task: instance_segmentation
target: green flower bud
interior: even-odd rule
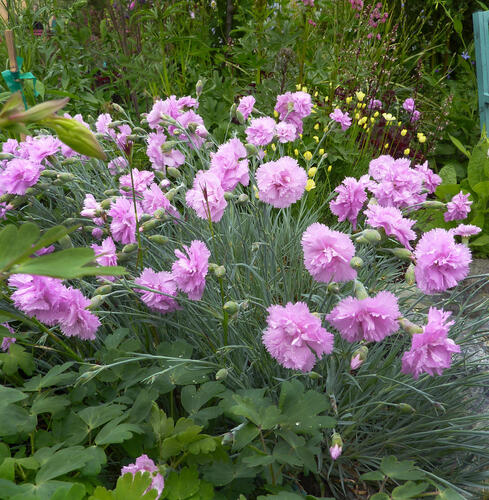
[[[112,103],[111,105],[113,110],[120,113],[124,114],[124,110],[120,105],[116,103]]]
[[[96,289],[95,290],[93,295],[95,296],[100,295],[105,295],[111,292],[112,290],[112,285],[108,284],[109,285],[103,285],[99,287]]]
[[[181,173],[177,168],[173,167],[167,167],[166,171],[168,176],[176,179],[177,178],[181,177]]]
[[[195,87],[196,93],[197,99],[202,94],[204,85],[201,79],[199,79],[196,84],[196,89]]]
[[[382,238],[381,235],[378,230],[372,229],[367,229],[363,231],[363,238],[365,238],[368,242],[372,244],[376,244],[380,242]]]
[[[216,263],[210,263],[209,262],[208,267],[209,272],[214,272],[215,270],[218,266]]]
[[[102,207],[105,211],[106,210],[110,209],[112,201],[113,201],[112,198],[108,198],[104,200],[100,203],[101,209]]]
[[[423,332],[423,328],[413,323],[405,318],[400,318],[399,320],[399,324],[404,331],[411,335],[424,333]]]
[[[238,198],[237,202],[241,204],[244,204],[248,202],[249,200],[249,198],[247,194],[243,193],[239,195]]]
[[[163,245],[169,242],[169,238],[163,235],[162,235],[156,234],[158,235],[152,235],[148,237],[149,240],[160,245]]]
[[[142,214],[139,219],[139,222],[142,223],[146,222],[152,219],[153,217],[152,215],[148,214]]]
[[[308,373],[308,377],[313,380],[317,380],[323,378],[323,376],[316,372],[312,371]]]
[[[104,191],[103,194],[108,197],[114,196],[118,196],[119,194],[119,190],[117,189],[109,189]]]
[[[336,445],[340,447],[343,447],[343,442],[341,437],[340,434],[335,432],[335,434],[334,432],[331,439],[332,441],[332,446],[334,446]]]
[[[427,200],[423,202],[419,205],[423,208],[435,208],[444,209],[446,208],[446,204],[440,201],[434,200]]]
[[[226,270],[224,266],[217,266],[214,271],[215,276],[219,278],[224,277],[226,273]]]
[[[63,108],[69,100],[68,98],[63,98],[65,99],[57,100],[47,101],[37,105],[27,110],[13,113],[8,116],[9,121],[20,123],[38,123],[45,119],[51,118],[54,113]],[[1,112],[2,116],[6,107],[5,105]]]
[[[230,109],[230,118],[231,120],[237,117],[236,116],[237,107],[236,103],[233,103]]]
[[[138,247],[137,243],[130,243],[132,244],[127,244],[123,247],[122,252],[126,254],[132,253],[138,249]]]
[[[27,202],[27,197],[25,196],[16,196],[10,203],[10,204],[13,208],[17,208],[19,207],[26,202]]]
[[[71,240],[69,236],[67,234],[60,239],[58,241],[62,249],[66,249],[73,248],[73,245]]]
[[[355,280],[354,283],[354,290],[356,298],[360,300],[367,298],[368,298],[368,293],[366,289],[363,284],[359,280]]]
[[[228,374],[228,370],[225,368],[221,368],[223,369],[218,370],[215,376],[216,380],[222,380],[226,378]]]
[[[71,173],[62,173],[58,174],[57,178],[63,182],[69,182],[75,179],[75,175]]]
[[[4,203],[8,203],[14,199],[15,197],[15,195],[11,194],[5,194],[1,196],[0,197],[0,202]]]
[[[242,125],[245,123],[245,119],[242,113],[238,110],[236,112],[236,117],[239,123]]]
[[[146,135],[146,131],[143,128],[139,127],[135,127],[131,130],[133,130],[133,133],[137,134],[141,134]]]
[[[166,193],[165,194],[166,198],[171,202],[172,201],[174,197],[177,192],[178,191],[174,188],[172,188]]]
[[[399,410],[403,413],[407,413],[407,414],[411,413],[415,413],[416,411],[412,406],[406,403],[399,403],[398,406]]]
[[[413,263],[411,263],[408,268],[405,274],[405,280],[408,285],[412,286],[416,283],[415,274],[415,267]]]
[[[124,124],[126,122],[122,121],[118,120],[119,121],[114,121],[108,124],[107,127],[107,128],[111,129],[115,129],[115,128],[120,126]]]
[[[411,251],[405,248],[401,248],[397,248],[389,249],[387,250],[395,256],[401,259],[406,260],[412,261],[414,259],[413,255]]]
[[[187,128],[189,132],[194,133],[199,125],[200,124],[194,123],[196,122],[192,122],[188,124]]]
[[[91,300],[88,309],[93,309],[98,307],[103,304],[106,298],[106,295],[95,295]]]
[[[363,260],[359,257],[354,256],[350,261],[350,266],[354,269],[358,269],[362,268],[364,263]]]
[[[12,154],[4,152],[0,152],[0,160],[9,160],[14,158],[15,156]]]
[[[224,305],[222,309],[232,315],[233,314],[237,313],[239,309],[239,307],[237,303],[233,301],[227,301]]]
[[[30,196],[35,195],[38,191],[39,190],[35,187],[31,187],[26,189],[25,194],[26,196]]]
[[[175,141],[168,141],[164,143],[163,143],[161,147],[162,152],[165,153],[169,152],[173,149],[175,148],[175,147],[178,143]],[[174,168],[173,166],[172,168]]]
[[[55,178],[58,176],[58,172],[55,171],[50,169],[46,169],[41,172],[41,177],[54,178]]]
[[[258,155],[258,151],[257,147],[251,144],[247,143],[245,146],[248,156]]]
[[[153,219],[146,222],[141,226],[142,228],[143,233],[150,231],[156,228],[160,223],[160,221],[156,219]]]
[[[235,195],[231,192],[224,192],[224,197],[226,201],[232,201],[235,197]]]

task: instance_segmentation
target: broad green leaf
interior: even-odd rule
[[[78,412],[79,417],[86,423],[90,430],[92,430],[122,415],[125,409],[125,405],[110,404],[108,405],[103,405],[87,407]]]
[[[86,449],[82,446],[73,446],[73,447],[62,449],[54,453],[40,468],[36,476],[36,483],[39,484],[61,476],[70,472],[79,470],[84,467],[86,463],[90,460],[92,455],[90,453],[86,453]]]
[[[85,499],[86,489],[84,485],[79,483],[75,483],[69,490],[65,490],[65,489],[57,491],[51,498],[50,500],[81,500]]]
[[[456,170],[454,166],[449,164],[441,168],[439,172],[439,175],[442,179],[443,184],[455,184],[457,183],[457,179]]]
[[[369,500],[390,500],[390,497],[385,493],[376,493],[369,498]]]
[[[169,500],[185,500],[190,498],[199,491],[200,481],[198,477],[198,472],[193,468],[184,467],[180,472],[172,471],[165,482],[165,487],[161,499],[166,498]]]
[[[90,248],[71,248],[63,250],[31,259],[11,268],[11,273],[31,274],[66,279],[72,279],[90,275],[120,275],[125,273],[125,269],[119,266],[105,267],[86,266],[95,260],[95,256],[94,251]]]
[[[42,393],[37,396],[33,402],[31,409],[31,413],[38,415],[42,413],[49,413],[54,415],[62,411],[71,404],[68,398],[64,396],[50,396],[46,393]]]
[[[360,475],[360,479],[366,481],[383,481],[385,477],[380,471],[371,471]]]
[[[474,148],[467,169],[467,176],[468,182],[472,189],[479,183],[487,179],[485,175],[484,168],[489,162],[488,155],[487,157],[488,149],[488,145],[487,141],[483,140]]]
[[[257,497],[257,500],[302,500],[304,497],[298,494],[291,492],[284,492],[286,491],[275,494],[267,495],[265,496],[261,495]]]
[[[148,472],[137,472],[135,475],[128,473],[118,479],[116,487],[113,491],[109,491],[105,488],[99,486],[95,490],[92,496],[89,497],[89,500],[156,500],[157,492],[154,488],[146,492],[150,485],[152,480]]]
[[[8,270],[25,252],[31,251],[33,243],[39,238],[40,230],[34,223],[24,223],[18,229],[15,225],[11,224],[6,225],[0,232],[0,271]]]
[[[417,497],[418,495],[422,493],[430,486],[429,483],[421,482],[423,483],[416,483],[412,481],[409,481],[404,484],[395,488],[391,494],[393,500],[403,500]]]
[[[236,415],[242,416],[246,418],[262,429],[270,429],[281,422],[281,412],[277,407],[269,402],[269,400],[263,400],[260,402],[250,397],[245,397],[235,394],[233,397],[237,404],[230,409]]]
[[[456,194],[460,192],[461,188],[460,184],[440,184],[436,189],[435,193],[438,198],[444,201],[448,201]]]
[[[407,460],[399,462],[395,456],[387,456],[382,459],[380,469],[385,475],[392,479],[403,480],[418,480],[423,479],[426,477],[425,473],[414,466],[414,461]]]
[[[473,190],[482,198],[488,198],[489,196],[489,180],[485,180],[487,181],[482,181],[473,186]]]
[[[195,385],[189,385],[184,387],[181,392],[181,401],[184,408],[190,415],[194,415],[203,406],[210,400],[220,394],[225,390],[224,386],[218,382],[211,381],[203,384],[196,390]]]
[[[25,409],[20,407],[15,404],[10,404],[6,406],[0,406],[0,437],[13,436],[19,434],[28,434],[36,428],[37,422],[37,417],[34,415],[30,415]]]
[[[451,135],[449,135],[450,138],[453,144],[468,158],[472,157],[471,156],[467,149],[465,147],[461,142],[460,140],[456,138]]]
[[[121,443],[129,439],[133,436],[133,433],[142,433],[143,429],[137,424],[125,423],[118,424],[116,420],[108,423],[100,430],[95,439],[95,443],[98,445]]]
[[[32,354],[28,352],[20,344],[11,344],[8,352],[0,354],[0,362],[2,366],[2,371],[7,375],[12,375],[16,373],[19,368],[28,375],[32,375],[35,367],[35,363]]]
[[[28,395],[16,389],[7,387],[0,384],[0,407],[6,406],[13,403],[27,399]]]
[[[47,372],[45,376],[38,375],[27,381],[24,385],[24,390],[31,391],[38,391],[45,388],[57,385],[65,385],[74,381],[76,377],[76,373],[64,373],[75,363],[71,362],[68,362],[61,365],[56,365]]]
[[[253,441],[259,434],[260,430],[253,424],[249,422],[242,426],[233,433],[233,438],[234,438],[232,447],[233,451],[240,450]]]
[[[464,497],[463,497],[452,489],[450,488],[449,488],[439,492],[441,493],[435,497],[435,500],[464,500]]]
[[[489,245],[489,235],[487,234],[481,234],[483,235],[477,237],[470,241],[470,245],[476,247]]]

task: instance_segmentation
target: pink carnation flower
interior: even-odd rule
[[[121,188],[128,188],[128,190],[120,189],[120,193],[127,197],[132,198],[132,192],[133,186],[132,181],[134,182],[134,190],[136,194],[141,195],[154,180],[154,173],[149,171],[133,169],[132,172],[132,180],[131,178],[131,173],[120,177],[119,182]]]
[[[192,189],[188,190],[186,194],[186,204],[196,211],[198,218],[206,219],[210,218],[212,222],[220,222],[228,202],[224,199],[224,192],[219,179],[215,174],[209,171],[199,170],[195,176]]]
[[[399,327],[398,319],[400,315],[397,299],[392,293],[385,291],[379,293],[374,297],[368,297],[364,299],[357,299],[352,297],[348,297],[339,302],[326,318],[340,333],[343,338],[349,342],[354,342],[362,340],[369,342],[378,342],[397,331]]]
[[[19,158],[14,158],[8,162],[4,170],[0,172],[0,194],[10,193],[11,194],[24,195],[27,189],[38,182],[43,167],[38,163],[34,163],[28,160]]]
[[[265,163],[260,166],[256,172],[256,178],[259,191],[259,199],[277,208],[285,208],[291,205],[300,199],[304,193],[307,181],[307,172],[301,167],[300,167],[296,160],[288,156],[284,156],[278,160]]]
[[[131,200],[123,197],[118,197],[109,210],[107,214],[113,218],[110,225],[112,236],[117,242],[124,244],[135,243],[136,241],[136,219],[135,217],[134,206]],[[141,213],[140,208],[137,213]]]
[[[452,340],[447,337],[449,329],[454,323],[453,321],[447,321],[452,312],[446,312],[442,310],[431,307],[428,314],[428,321],[421,334],[414,334],[412,338],[412,344],[410,350],[404,353],[402,360],[402,372],[406,374],[412,374],[415,379],[418,379],[421,373],[426,373],[431,376],[441,375],[443,370],[451,366],[451,354],[460,352],[460,347]]]
[[[3,337],[1,345],[1,349],[5,352],[9,351],[10,347],[11,344],[16,342],[16,338],[14,337]],[[8,323],[3,323],[0,325],[4,327],[12,334],[14,334],[14,330],[10,326]]]
[[[376,99],[371,99],[368,104],[368,106],[367,106],[369,110],[380,109],[381,109],[383,105],[381,101]]]
[[[398,208],[392,207],[384,207],[374,204],[369,204],[365,212],[367,224],[375,228],[382,227],[388,236],[394,236],[402,245],[411,250],[412,249],[410,241],[416,239],[416,234],[411,228],[417,221],[403,217],[401,212]]]
[[[222,188],[226,191],[233,191],[239,182],[244,186],[249,185],[249,176],[248,163],[246,149],[239,139],[234,138],[219,147],[216,153],[211,153],[211,167],[209,171],[215,174],[220,180]]]
[[[294,124],[283,121],[277,124],[275,128],[275,132],[278,139],[280,143],[285,143],[294,141],[298,136],[297,129]]]
[[[245,121],[247,119],[252,112],[253,108],[254,105],[256,101],[254,97],[252,96],[245,96],[240,99],[237,109],[243,116]]]
[[[152,478],[151,484],[144,494],[153,489],[157,490],[157,495],[155,498],[155,500],[159,499],[164,488],[164,478],[159,472],[158,467],[154,463],[147,455],[144,454],[137,458],[135,464],[129,464],[128,466],[122,467],[121,472],[121,476],[125,474],[130,473],[134,475],[138,472],[149,472]]]
[[[92,243],[91,247],[94,251],[96,256],[96,262],[101,266],[117,266],[117,261],[116,248],[114,243],[111,237],[106,237],[101,243],[101,245],[93,244]],[[116,279],[112,276],[99,276],[97,277],[102,280],[113,281]]]
[[[403,103],[402,105],[403,109],[410,113],[414,112],[415,108],[415,103],[414,99],[410,98],[407,98]]]
[[[302,0],[305,6],[314,6],[314,0]]]
[[[108,126],[112,123],[112,117],[107,113],[98,116],[95,125],[96,130],[98,133],[108,135],[115,139],[115,131]]]
[[[34,163],[40,163],[47,157],[56,154],[60,149],[62,142],[56,137],[45,135],[35,137],[29,136],[26,137],[25,141],[21,142],[19,146],[19,155],[23,158],[27,159]]]
[[[310,94],[303,91],[299,91],[294,93],[287,92],[284,94],[277,96],[277,100],[275,109],[279,114],[280,120],[296,123],[298,119],[299,121],[310,115],[312,110],[312,100]]]
[[[160,123],[165,116],[175,119],[179,116],[180,108],[176,96],[173,95],[168,98],[164,100],[159,100],[154,103],[152,108],[150,112],[147,116],[148,125],[152,129],[161,131],[163,128]]]
[[[189,143],[191,148],[199,148],[203,145],[204,141],[208,134],[207,130],[205,127],[202,117],[194,112],[192,109],[179,115],[176,119],[184,129],[187,129],[189,137],[170,126],[168,131],[175,134],[179,134],[178,138],[183,141]],[[191,125],[196,128],[192,133],[189,128]]]
[[[329,448],[330,455],[332,459],[333,460],[334,460],[338,459],[342,452],[342,447],[337,444],[335,444],[335,445]]]
[[[176,249],[175,254],[178,260],[173,263],[172,270],[173,277],[179,290],[187,293],[189,299],[194,300],[200,300],[204,291],[206,282],[205,280],[208,270],[208,261],[210,256],[210,252],[204,243],[198,240],[193,240],[190,247],[183,245],[184,251]]]
[[[86,193],[83,205],[83,209],[80,213],[83,217],[87,217],[92,219],[96,219],[96,214],[101,212],[102,210],[100,203],[98,203],[93,195],[89,193]],[[96,224],[99,225],[101,224]]]
[[[338,216],[338,220],[341,222],[347,219],[349,220],[355,230],[358,215],[366,200],[367,196],[365,189],[369,183],[369,175],[364,175],[358,180],[352,177],[347,177],[343,179],[342,184],[335,188],[335,190],[338,194],[335,200],[330,201],[330,206],[331,212]]]
[[[444,218],[446,222],[454,220],[458,220],[465,219],[472,208],[470,207],[473,202],[468,200],[470,194],[465,195],[461,192],[453,196],[451,201],[447,203],[447,210],[444,214]]]
[[[134,283],[161,292],[159,293],[140,289],[136,289],[136,292],[141,294],[141,300],[151,309],[164,313],[168,313],[182,308],[175,299],[177,295],[177,286],[171,273],[163,271],[157,273],[150,268],[145,268],[139,278],[134,279]]]
[[[247,137],[247,141],[251,144],[258,146],[264,146],[268,144],[273,140],[275,131],[275,126],[276,124],[274,119],[270,117],[261,117],[253,119],[248,127],[245,131]]]
[[[86,309],[90,304],[90,300],[85,297],[78,289],[63,287],[62,303],[62,307],[59,313],[58,321],[62,332],[68,337],[76,336],[83,340],[94,340],[96,337],[95,333],[100,325],[100,320],[92,313]]]
[[[410,122],[411,121],[413,123],[418,121],[420,119],[421,115],[421,114],[418,110],[414,110],[412,114]]]
[[[453,234],[443,229],[437,228],[424,234],[418,243],[414,253],[416,259],[415,274],[418,287],[426,294],[431,294],[444,291],[455,286],[468,275],[469,269],[469,265],[472,259],[470,250],[464,245],[456,243],[454,239]]]
[[[143,198],[141,202],[142,208],[144,213],[148,214],[153,215],[155,211],[159,210],[163,210],[174,217],[179,219],[180,215],[176,208],[172,206],[170,202],[158,185],[153,182],[143,193]]]
[[[351,280],[356,278],[357,272],[350,265],[350,261],[353,257],[355,253],[355,248],[348,235],[330,229],[326,226],[320,223],[315,223],[307,228],[302,237],[302,246],[304,254],[304,263],[306,268],[316,281],[328,283],[332,281],[343,282]]]
[[[329,116],[331,119],[340,124],[343,131],[345,131],[351,126],[352,122],[348,112],[343,113],[340,109],[336,108]]]
[[[477,226],[473,225],[460,224],[460,225],[453,229],[450,229],[449,232],[455,236],[468,237],[475,235],[481,232],[481,228]]]
[[[268,328],[264,331],[262,340],[270,355],[286,368],[295,369],[306,372],[312,369],[316,361],[316,355],[319,359],[325,354],[329,354],[333,351],[334,336],[321,326],[321,320],[310,312],[307,305],[302,302],[293,303],[289,302],[286,306],[274,305],[269,307],[267,320]]]
[[[146,153],[152,164],[152,167],[156,170],[160,170],[165,171],[165,167],[177,167],[185,163],[185,156],[178,149],[172,149],[164,152],[162,147],[166,141],[166,136],[161,132],[156,133],[150,133],[148,136],[148,144]]]
[[[428,162],[426,161],[421,165],[415,165],[414,170],[418,172],[423,178],[424,187],[428,190],[429,193],[434,193],[436,189],[442,182],[441,177],[433,172],[428,166]]]
[[[117,175],[117,174],[122,172],[129,167],[129,163],[128,163],[127,159],[122,156],[118,156],[112,160],[108,163],[108,168],[109,172],[113,175]]]

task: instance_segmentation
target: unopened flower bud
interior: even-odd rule
[[[224,199],[227,201],[232,201],[235,197],[235,195],[231,192],[226,192],[228,191],[224,192]]]
[[[54,178],[55,178],[58,176],[58,172],[55,171],[50,169],[46,169],[41,172],[41,177]]]
[[[354,351],[350,362],[350,368],[351,370],[355,370],[359,368],[363,363],[366,359],[368,354],[368,350],[367,346],[362,346],[360,347]]]
[[[177,178],[181,176],[181,173],[177,168],[173,167],[168,167],[166,171],[168,176],[173,178]]]
[[[12,154],[4,152],[0,152],[0,160],[9,160],[14,158],[15,156]]]
[[[17,208],[27,201],[27,197],[25,196],[16,196],[10,203],[10,204],[13,208]]]
[[[93,309],[98,307],[103,304],[106,298],[106,295],[95,295],[90,301],[90,303],[88,307],[88,309]]]
[[[222,309],[232,315],[238,312],[239,308],[238,304],[236,302],[232,301],[227,301],[224,305]]]
[[[231,120],[237,118],[236,114],[237,108],[236,102],[235,104],[234,102],[230,108],[230,118]]]
[[[218,380],[222,380],[226,378],[228,374],[228,370],[226,368],[222,368],[216,372],[215,379]]]
[[[409,260],[412,261],[414,257],[413,258],[413,253],[409,250],[405,248],[401,248],[397,248],[389,249],[390,252],[395,256],[401,259]]]
[[[105,209],[103,210],[108,210],[110,208],[112,201],[112,199],[110,198],[108,198],[104,200],[100,203],[101,208]]]
[[[62,181],[64,182],[68,182],[71,181],[75,178],[74,174],[65,172],[57,175],[57,178]]]
[[[171,188],[166,194],[165,192],[165,196],[170,202],[172,201],[174,197],[177,192],[178,191],[174,188]]]
[[[438,208],[442,209],[446,208],[446,204],[440,201],[434,200],[427,200],[423,202],[419,205],[423,208]]]
[[[415,274],[415,267],[413,263],[411,263],[408,268],[405,274],[405,280],[408,285],[412,286],[416,283]]]
[[[195,87],[196,92],[196,96],[198,97],[202,94],[204,85],[201,79],[199,79],[196,84],[196,89]]]
[[[380,242],[382,238],[380,232],[374,229],[367,229],[363,231],[362,230],[361,237],[362,239],[371,244],[376,244]],[[357,241],[361,241],[359,237]]]
[[[160,221],[156,219],[153,219],[143,223],[141,227],[143,232],[147,232],[152,230],[156,228],[160,223]]]
[[[100,295],[105,295],[111,292],[112,290],[112,285],[108,284],[109,285],[103,285],[99,287],[96,289],[95,290],[93,295],[95,296]]]
[[[104,195],[109,197],[112,196],[117,196],[119,195],[119,191],[116,189],[108,189],[103,192]]]
[[[116,103],[112,103],[111,105],[113,110],[119,113],[120,113],[124,114],[124,110],[120,105]]]
[[[224,266],[218,266],[214,269],[214,273],[216,277],[220,278],[225,276],[226,272],[226,270]]]
[[[363,283],[358,280],[354,280],[354,292],[357,299],[361,300],[363,299],[368,298],[368,293]]]
[[[338,284],[334,282],[331,282],[327,287],[328,292],[338,294],[340,290],[340,288]]]
[[[237,202],[243,204],[248,202],[249,200],[249,198],[247,194],[243,193],[238,196]]]
[[[354,256],[350,261],[350,266],[354,269],[359,269],[362,267],[363,267],[364,262],[363,261],[360,257]]]
[[[71,240],[69,236],[67,234],[60,239],[58,241],[62,249],[66,249],[73,248],[73,245]]]
[[[132,253],[138,249],[138,245],[135,243],[130,243],[132,244],[127,244],[123,247],[122,252],[126,254]]]
[[[323,378],[323,376],[316,372],[312,371],[308,373],[308,377],[313,380],[317,380]]]
[[[413,323],[405,318],[400,318],[399,320],[399,324],[404,331],[411,335],[424,333],[423,332],[423,328]]]
[[[169,238],[163,235],[157,235],[159,234],[155,235],[152,235],[148,237],[149,240],[157,244],[162,245],[168,243],[169,239]]]
[[[146,132],[143,128],[139,127],[134,127],[133,129],[133,133],[138,134],[144,134],[145,136]]]
[[[248,156],[258,155],[258,151],[257,147],[251,144],[248,143],[244,145],[247,152]]]
[[[398,406],[399,410],[403,413],[415,413],[416,411],[412,406],[406,403],[399,403]]]
[[[331,458],[335,460],[341,455],[343,446],[343,442],[341,437],[339,433],[334,433],[332,437],[332,445],[329,449]]]

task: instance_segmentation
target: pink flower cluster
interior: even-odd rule
[[[247,120],[251,113],[252,113],[254,105],[256,101],[254,97],[252,96],[245,96],[240,99],[237,109],[242,115],[245,121],[246,120]]]
[[[403,102],[402,106],[404,110],[408,112],[411,117],[411,122],[413,123],[419,120],[421,116],[421,113],[416,109],[415,102],[413,98],[408,98]]]
[[[164,487],[164,478],[159,472],[158,468],[153,461],[145,454],[144,454],[137,458],[135,463],[122,467],[121,472],[121,476],[130,473],[134,475],[138,472],[149,472],[152,478],[152,482],[148,489],[144,492],[144,496],[148,491],[155,489],[157,493],[155,500],[159,499],[163,491]]]
[[[165,171],[166,167],[179,167],[185,163],[185,157],[182,152],[175,148],[165,149],[166,135],[161,131],[156,131],[158,132],[148,134],[148,141],[146,153],[154,169],[157,170]]]
[[[421,334],[413,334],[411,349],[403,355],[402,362],[402,373],[411,374],[417,380],[422,373],[426,373],[432,376],[442,374],[443,370],[451,366],[451,354],[460,352],[460,347],[452,340],[447,337],[449,329],[455,322],[447,320],[452,313],[431,307],[428,314],[428,321]]]
[[[218,147],[217,153],[211,153],[211,167],[209,171],[216,175],[220,179],[222,187],[224,191],[233,191],[238,184],[248,187],[249,181],[249,173],[247,155],[246,149],[239,139],[235,138]]]
[[[95,124],[96,131],[109,137],[114,141],[121,150],[124,150],[128,144],[128,137],[132,132],[131,127],[127,124],[123,124],[115,126],[112,125],[112,118],[110,114],[107,113],[99,115]]]
[[[350,3],[353,10],[356,10],[361,11],[363,8],[364,4],[363,0],[349,0]]]
[[[30,317],[34,317],[40,321],[50,326],[59,325],[63,334],[69,337],[76,336],[84,340],[94,340],[96,331],[100,325],[99,318],[86,309],[90,304],[90,300],[84,297],[78,289],[64,286],[60,279],[31,275],[17,274],[10,276],[8,283],[11,287],[16,288],[11,297],[16,307]]]
[[[157,291],[138,289],[136,291],[141,294],[141,300],[150,308],[162,313],[166,313],[181,309],[176,299],[179,290],[187,294],[189,300],[201,300],[205,288],[210,252],[202,241],[195,240],[188,246],[184,246],[183,251],[176,249],[175,254],[177,259],[173,264],[171,273],[166,271],[156,272],[149,268],[144,269],[139,278],[135,279],[134,283]]]
[[[267,321],[268,327],[263,333],[262,340],[270,355],[286,368],[299,370],[306,372],[312,369],[316,361],[316,355],[319,359],[325,354],[329,354],[333,351],[334,336],[322,327],[320,319],[309,311],[308,306],[302,302],[293,303],[289,302],[286,306],[274,305],[269,307]]]
[[[303,132],[303,119],[310,115],[312,110],[312,100],[309,93],[302,91],[292,93],[290,92],[277,96],[277,99],[275,109],[279,114],[280,120],[296,127],[296,137]]]
[[[347,130],[351,125],[352,123],[351,117],[350,117],[348,112],[343,113],[339,108],[336,108],[329,116],[332,120],[340,124],[343,131]]]
[[[473,202],[468,200],[470,194],[463,194],[463,191],[452,197],[450,202],[447,203],[447,212],[444,213],[444,217],[445,221],[461,220],[466,218],[471,209],[471,205]]]
[[[367,198],[366,188],[371,181],[368,175],[364,175],[358,180],[352,177],[348,177],[344,178],[342,183],[334,189],[338,194],[337,198],[330,202],[330,208],[333,213],[338,216],[340,222],[347,220],[349,220],[353,226],[353,229],[356,229],[357,218]]]

